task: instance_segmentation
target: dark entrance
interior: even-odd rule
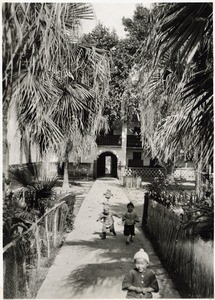
[[[113,177],[117,178],[117,156],[110,152],[104,152],[98,157],[97,162],[97,177]]]

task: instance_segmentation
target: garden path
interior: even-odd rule
[[[109,298],[114,299],[125,298],[126,293],[121,290],[122,281],[126,272],[133,267],[133,255],[142,247],[149,254],[151,267],[154,271],[157,277],[160,288],[159,294],[154,294],[155,297],[170,298],[181,298],[165,269],[163,268],[150,243],[141,230],[141,224],[137,225],[135,240],[129,245],[125,245],[125,238],[122,233],[123,231],[123,225],[121,219],[115,217],[115,227],[117,236],[108,235],[106,240],[101,240],[100,235],[102,223],[96,221],[101,210],[105,199],[103,194],[110,187],[113,196],[110,200],[110,205],[111,209],[119,213],[123,213],[126,209],[126,205],[131,199],[140,218],[142,218],[143,204],[143,197],[138,197],[133,193],[125,193],[126,189],[120,186],[119,180],[111,178],[103,178],[95,181],[91,189],[84,200],[74,223],[74,230],[68,234],[65,241],[47,275],[37,295],[37,299],[74,299],[93,299]],[[130,198],[134,196],[135,200]]]

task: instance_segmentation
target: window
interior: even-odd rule
[[[141,131],[140,127],[134,127],[133,130],[133,134],[136,135],[140,135]]]
[[[133,160],[141,160],[141,152],[133,152]]]

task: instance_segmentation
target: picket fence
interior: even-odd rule
[[[151,199],[150,199],[145,207],[145,211],[143,213],[143,227],[147,229],[149,235],[152,239],[155,246],[158,250],[160,256],[166,268],[172,273],[173,277],[177,278],[177,282],[182,284],[184,288],[189,290],[192,297],[201,298],[214,298],[214,263],[213,258],[214,250],[213,241],[204,241],[200,238],[197,238],[192,235],[192,229],[186,229],[182,226],[180,217],[162,205]]]

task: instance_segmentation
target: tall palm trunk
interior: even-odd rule
[[[9,177],[9,148],[7,136],[8,130],[8,109],[9,105],[5,105],[4,107],[3,105],[3,170],[4,176],[7,180]]]
[[[23,138],[21,135],[20,142],[20,151],[19,160],[19,164],[22,165],[23,163]]]
[[[32,154],[31,145],[31,141],[29,137],[29,135],[28,137],[25,131],[22,135],[22,150],[23,148],[22,153],[23,151],[24,149],[24,151],[26,162],[27,163],[31,164],[32,162]]]
[[[196,173],[196,179],[195,177],[196,185],[196,194],[199,198],[203,195],[201,195],[202,191],[202,159],[201,159],[197,162]]]
[[[170,177],[173,175],[175,167],[175,163],[174,160],[169,160],[167,168],[167,176]]]
[[[64,161],[64,169],[63,180],[63,184],[62,188],[66,190],[70,189],[69,188],[69,164],[68,153],[66,153],[66,157]]]
[[[31,141],[29,141],[28,148],[29,149],[28,156],[28,163],[31,164],[32,163],[32,159],[31,146]]]
[[[121,135],[122,139],[121,150],[122,148],[121,168],[121,178],[122,184],[123,186],[125,182],[124,181],[126,173],[126,166],[127,148],[127,121],[125,109],[125,105],[126,105],[125,101],[126,101],[124,97],[122,97],[121,109],[122,121],[122,131]]]
[[[196,160],[196,164],[195,168],[196,170],[195,181],[196,195],[200,198],[202,195],[202,186],[203,182],[202,179],[203,163],[203,154],[202,156],[203,143],[201,143],[201,147],[200,154],[199,156],[197,150],[195,154]]]
[[[122,143],[121,150],[122,148],[121,161],[121,178],[122,182],[124,177],[125,177],[126,173],[126,162],[127,152],[126,154],[127,150],[127,125],[126,121],[123,121],[122,130]]]

